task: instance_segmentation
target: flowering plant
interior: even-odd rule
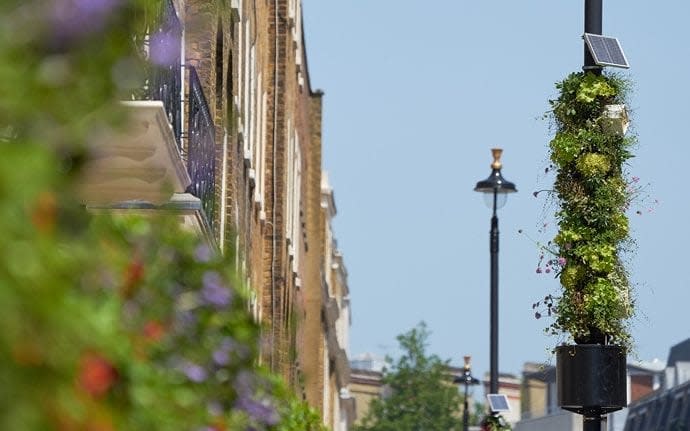
[[[91,216],[74,197],[75,184],[92,138],[117,127],[122,115],[115,101],[142,84],[140,57],[132,45],[132,36],[148,26],[143,20],[159,5],[157,0],[60,0],[32,1],[6,0],[0,15],[0,151],[0,233],[3,239],[0,249],[0,430],[79,430],[108,431],[168,430],[219,431],[245,429],[289,431],[318,429],[319,416],[300,402],[281,381],[258,366],[259,327],[247,309],[245,288],[234,277],[232,256],[224,256],[180,226],[175,216],[155,218]]]
[[[634,180],[627,180],[623,166],[632,156],[630,150],[636,141],[635,137],[612,132],[605,127],[605,110],[607,105],[624,103],[627,86],[625,81],[614,75],[597,75],[590,73],[574,73],[556,85],[560,92],[558,98],[550,101],[557,131],[550,143],[550,159],[556,171],[554,193],[560,208],[556,213],[558,232],[553,240],[542,249],[553,256],[548,262],[547,269],[555,271],[562,288],[560,297],[546,296],[544,301],[549,313],[556,316],[550,327],[551,333],[568,333],[579,343],[611,343],[629,347],[630,337],[626,321],[632,316],[633,310],[628,274],[621,260],[621,253],[630,242],[627,212],[634,193]]]

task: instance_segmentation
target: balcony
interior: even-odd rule
[[[215,127],[196,70],[192,67],[183,68],[181,58],[182,28],[171,1],[167,0],[163,3],[161,24],[148,38],[147,52],[152,66],[146,87],[139,95],[140,100],[121,102],[127,113],[127,121],[121,130],[108,132],[92,141],[90,160],[86,164],[79,189],[81,200],[93,211],[146,214],[156,211],[164,211],[181,217],[181,223],[198,232],[212,241],[215,221]],[[158,61],[156,52],[164,52],[165,62]],[[187,115],[186,128],[182,126]],[[186,86],[187,96],[182,98]]]

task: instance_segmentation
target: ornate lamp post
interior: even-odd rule
[[[494,160],[491,165],[492,171],[488,178],[477,183],[474,190],[483,193],[487,204],[492,210],[490,237],[490,394],[498,394],[498,262],[499,238],[497,210],[505,204],[508,194],[517,191],[515,185],[502,177],[501,170],[502,165],[500,160],[503,149],[493,148],[492,152]]]
[[[464,398],[463,421],[463,431],[468,431],[469,427],[469,416],[468,393],[469,386],[479,385],[480,381],[471,375],[470,356],[464,356],[464,367],[462,376],[458,376],[454,379],[454,383],[464,385]]]

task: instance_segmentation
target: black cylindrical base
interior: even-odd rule
[[[626,353],[623,347],[592,344],[584,345],[560,346],[556,348],[557,364],[557,377],[558,405],[564,409],[593,418],[600,417],[604,414],[619,410],[627,405]]]
[[[602,428],[602,420],[601,416],[596,415],[591,417],[585,416],[583,418],[583,431],[602,431],[601,426]]]

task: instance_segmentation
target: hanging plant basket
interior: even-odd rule
[[[593,344],[574,345],[560,346],[556,348],[557,366],[557,382],[558,402],[559,406],[566,410],[585,415],[601,415],[619,410],[627,405],[626,353],[624,348],[620,346]]]
[[[556,317],[549,331],[554,334],[567,334],[577,345],[598,344],[605,345],[614,344],[627,348],[631,346],[628,320],[633,314],[633,305],[628,272],[624,264],[623,248],[629,244],[629,223],[626,212],[634,195],[634,180],[628,178],[626,167],[636,141],[634,136],[627,136],[628,118],[625,102],[627,83],[616,75],[597,75],[590,73],[573,73],[556,85],[560,92],[558,98],[550,101],[556,133],[549,145],[551,165],[548,170],[554,169],[556,176],[552,192],[559,207],[556,213],[558,232],[552,241],[541,252],[553,255],[546,267],[550,271],[555,271],[561,285],[561,294],[549,298],[549,315]]]

